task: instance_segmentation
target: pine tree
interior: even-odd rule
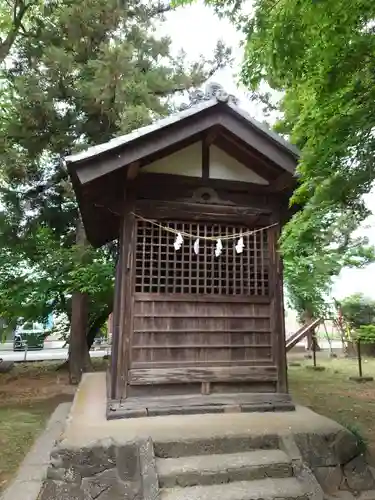
[[[186,67],[184,53],[174,59],[170,54],[170,39],[155,36],[155,25],[171,7],[160,4],[146,4],[137,0],[123,4],[118,0],[73,0],[71,1],[45,3],[29,20],[28,35],[20,37],[14,42],[12,59],[3,71],[3,109],[0,122],[1,142],[2,213],[0,223],[0,261],[5,265],[0,275],[0,308],[7,317],[44,318],[50,310],[66,312],[72,321],[70,358],[74,358],[72,379],[76,382],[87,365],[87,346],[91,345],[96,333],[111,311],[116,244],[95,251],[87,245],[80,226],[77,207],[67,173],[61,161],[63,156],[82,148],[107,141],[117,135],[126,133],[174,110],[173,95],[197,87],[230,59],[230,51],[219,43],[211,61],[201,59]],[[85,322],[82,310],[88,306],[88,328],[83,327]]]

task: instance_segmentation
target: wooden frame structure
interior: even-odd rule
[[[282,268],[277,243],[281,227],[288,217],[288,201],[295,182],[294,174],[298,156],[296,148],[268,130],[226,99],[215,98],[131,133],[67,158],[66,162],[74,185],[88,239],[96,247],[118,238],[119,246],[115,290],[111,367],[108,379],[108,418],[188,412],[293,409],[287,387],[282,277]],[[200,239],[199,254],[193,252],[193,242],[186,238],[180,250],[174,250],[175,234],[168,230],[191,234]],[[237,253],[229,236],[255,231],[244,238],[245,247],[243,253]],[[214,242],[203,238],[223,236],[224,248],[219,258],[214,256]]]

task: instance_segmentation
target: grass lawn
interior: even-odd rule
[[[46,421],[59,402],[72,400],[75,388],[69,386],[67,373],[56,371],[56,363],[41,363],[19,364],[8,374],[0,374],[0,492],[4,489],[36,437],[43,429]],[[318,363],[325,366],[325,371],[317,372],[306,369],[306,365],[313,364],[311,360],[301,360],[304,355],[293,355],[293,361],[300,361],[302,366],[289,368],[290,389],[296,403],[310,407],[315,411],[334,419],[346,426],[357,429],[368,441],[371,448],[375,451],[375,421],[373,417],[375,413],[375,382],[360,384],[348,380],[349,376],[357,374],[357,366],[355,361],[344,359],[327,360],[326,354],[318,353]],[[363,367],[365,375],[375,376],[375,360],[364,361]],[[95,368],[104,368],[100,365]]]
[[[318,413],[334,419],[346,427],[357,430],[367,440],[371,450],[375,451],[375,382],[359,383],[349,380],[349,376],[358,376],[357,360],[343,359],[337,359],[327,360],[326,355],[317,353],[318,365],[325,366],[325,371],[320,372],[307,369],[306,365],[312,365],[312,360],[299,360],[293,357],[293,361],[301,362],[301,367],[288,367],[290,391],[296,403],[309,407]],[[364,359],[363,364],[363,375],[375,377],[375,359]]]
[[[53,403],[49,399],[48,404],[45,403],[25,404],[13,407],[11,406],[0,407],[0,493],[11,478],[34,441],[36,436],[43,430],[46,421],[58,403],[62,402],[65,399],[58,399],[56,398]]]
[[[13,475],[38,434],[42,431],[47,420],[53,411],[60,402],[72,400],[75,389],[69,386],[67,372],[56,372],[56,363],[30,363],[28,364],[17,364],[9,374],[0,374],[0,492],[4,489],[9,480]]]

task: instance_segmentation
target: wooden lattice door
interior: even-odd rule
[[[262,297],[268,296],[268,262],[267,231],[260,231],[245,237],[245,247],[243,253],[236,253],[235,248],[235,240],[225,240],[225,238],[249,231],[249,228],[220,224],[169,222],[168,227],[174,230],[196,235],[199,240],[199,252],[197,256],[193,250],[193,240],[185,239],[180,250],[175,250],[173,245],[175,238],[174,234],[166,231],[163,227],[140,220],[137,225],[136,262],[136,280],[135,289],[136,293],[151,294],[200,295]],[[219,257],[215,257],[215,241],[205,241],[204,238],[218,236],[223,236],[223,251]]]
[[[156,225],[141,220],[137,222],[134,329],[132,344],[132,368],[147,368],[205,366],[273,365],[271,343],[269,291],[269,256],[267,231],[260,231],[244,238],[245,246],[243,253],[239,254],[235,251],[235,240],[223,241],[223,252],[218,258],[214,253],[215,241],[203,241],[202,236],[233,235],[250,230],[248,228],[231,225],[196,222],[163,222],[165,226],[200,237],[199,254],[195,254],[193,248],[194,240],[185,239],[181,249],[176,251],[174,247],[175,235]]]

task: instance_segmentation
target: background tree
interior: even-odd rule
[[[362,326],[375,325],[375,300],[374,300],[359,293],[347,297],[340,301],[339,303],[344,319],[353,330],[357,330]]]
[[[0,65],[4,61],[11,51],[14,43],[19,35],[23,36],[27,35],[27,28],[25,28],[25,24],[27,24],[27,18],[30,12],[38,4],[38,0],[0,0]]]
[[[150,5],[135,0],[123,5],[117,0],[76,0],[68,2],[38,4],[39,11],[29,21],[28,37],[18,37],[13,45],[12,58],[2,70],[4,107],[0,119],[0,159],[1,173],[0,262],[7,263],[0,274],[0,310],[11,319],[20,313],[25,319],[44,318],[52,310],[66,312],[69,318],[78,299],[78,313],[87,306],[89,319],[87,333],[79,321],[73,321],[71,336],[76,346],[70,354],[73,359],[71,378],[76,381],[87,364],[87,348],[112,309],[112,293],[116,247],[115,243],[96,251],[87,245],[84,236],[77,238],[81,231],[76,204],[66,170],[61,162],[61,157],[81,148],[106,141],[174,111],[173,94],[198,86],[230,60],[230,51],[219,42],[211,60],[202,59],[188,64],[182,52],[176,59],[170,55],[170,39],[157,37],[154,30],[157,23],[163,21],[163,13],[170,9],[169,5],[155,4]],[[81,338],[88,338],[84,345]]]
[[[362,366],[362,360],[361,353],[363,350],[362,346],[366,343],[366,353],[370,355],[374,355],[375,334],[375,300],[360,294],[355,294],[345,298],[338,303],[345,322],[348,326],[351,345],[356,345],[357,351],[359,374],[360,380],[372,380],[372,377],[366,377],[363,379]]]
[[[358,224],[356,219],[347,214],[341,216],[333,214],[327,215],[324,210],[315,209],[304,221],[303,232],[300,226],[300,214],[296,215],[284,229],[281,239],[281,246],[283,254],[284,272],[289,304],[297,311],[301,323],[309,323],[314,317],[328,318],[333,314],[330,297],[334,280],[339,274],[343,267],[362,268],[374,261],[374,249],[366,237],[356,237],[354,232]],[[311,346],[313,331],[308,338],[308,346]]]
[[[301,148],[301,160],[298,168],[299,184],[293,200],[303,206],[284,230],[282,248],[286,265],[286,280],[295,306],[302,312],[317,314],[334,276],[346,265],[363,266],[373,260],[373,252],[367,241],[353,237],[353,233],[368,213],[361,196],[369,191],[375,176],[373,167],[374,143],[372,132],[375,122],[373,99],[375,95],[374,74],[375,37],[371,22],[375,14],[375,5],[370,1],[318,2],[283,0],[275,3],[269,0],[258,0],[256,5],[254,17],[246,22],[247,40],[242,76],[244,82],[254,90],[266,82],[272,88],[284,93],[279,106],[284,115],[275,128],[280,132],[286,134]]]
[[[302,207],[284,230],[282,240],[285,268],[285,278],[292,304],[304,318],[320,314],[334,277],[344,265],[364,266],[373,259],[372,251],[366,242],[351,236],[368,214],[362,195],[370,191],[375,175],[373,161],[375,149],[374,127],[375,123],[375,4],[370,0],[327,0],[323,2],[307,0],[257,0],[253,3],[251,16],[245,12],[244,2],[233,0],[207,0],[222,15],[228,16],[245,35],[245,49],[241,77],[242,81],[251,91],[254,98],[268,103],[272,100],[272,109],[280,111],[282,118],[276,125],[277,132],[287,135],[301,150],[301,159],[298,169],[299,186],[292,201]],[[275,107],[275,96],[282,96]]]

